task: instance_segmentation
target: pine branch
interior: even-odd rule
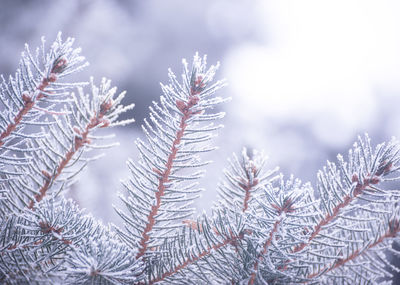
[[[266,254],[267,254],[269,248],[281,222],[280,220],[279,220],[274,223],[273,227],[270,231],[269,237],[268,238],[264,243],[262,252],[261,252],[259,257],[258,260],[256,260],[253,267],[254,271],[251,275],[251,277],[249,281],[249,284],[253,285],[255,281],[256,277],[256,273],[258,270],[259,262],[261,262]]]
[[[264,189],[264,193],[260,193],[257,200],[258,205],[253,205],[249,214],[247,226],[252,233],[247,241],[248,245],[247,254],[252,257],[252,267],[248,272],[248,284],[261,284],[265,282],[275,282],[280,281],[277,284],[295,282],[304,282],[305,278],[301,276],[301,274],[283,270],[287,264],[287,261],[290,255],[290,250],[294,244],[301,243],[307,236],[307,232],[312,226],[316,218],[316,204],[312,196],[312,187],[308,184],[302,185],[300,181],[292,178],[286,181],[280,175],[279,179],[268,185]]]
[[[6,181],[10,191],[19,198],[19,202],[25,207],[33,209],[36,202],[40,202],[51,188],[54,194],[72,183],[75,176],[90,160],[83,154],[92,147],[99,147],[94,143],[102,137],[96,138],[90,135],[97,129],[133,122],[133,120],[118,121],[118,116],[123,112],[130,109],[133,105],[122,107],[120,103],[125,94],[124,92],[115,97],[116,88],[111,88],[110,81],[103,79],[99,88],[91,82],[91,95],[84,95],[82,88],[78,89],[78,93],[69,95],[73,100],[64,107],[64,112],[70,114],[61,118],[54,116],[54,124],[48,126],[48,133],[44,138],[36,139],[35,144],[30,143],[32,163],[27,165],[23,164],[14,166],[15,171],[26,174]],[[16,206],[17,211],[23,211],[20,206]]]
[[[42,44],[41,59],[39,59],[39,49],[36,50],[36,57],[34,58],[26,44],[25,52],[22,53],[22,58],[20,62],[20,67],[16,73],[15,78],[11,77],[7,83],[4,79],[0,86],[1,100],[6,111],[1,117],[3,122],[0,125],[0,148],[8,142],[11,142],[16,132],[21,130],[24,124],[23,120],[26,115],[35,109],[37,104],[48,97],[61,97],[65,91],[76,84],[64,84],[61,90],[57,88],[56,82],[58,79],[75,72],[81,69],[87,65],[83,57],[79,56],[80,49],[73,49],[72,46],[74,40],[69,38],[63,43],[61,39],[61,33],[59,33],[49,52],[45,54],[44,49],[45,42],[42,38]],[[36,111],[29,117],[39,117],[43,115]]]
[[[331,270],[345,270],[347,263],[359,256],[361,252],[368,255],[376,244],[370,247],[372,240],[382,242],[392,236],[379,230],[392,213],[389,209],[394,209],[399,197],[397,191],[378,187],[387,180],[398,179],[388,177],[398,172],[399,148],[397,142],[393,141],[386,145],[381,144],[373,151],[368,137],[364,140],[359,139],[353,150],[349,151],[349,161],[345,162],[342,157],[338,155],[339,163],[339,170],[335,164],[328,162],[328,166],[318,174],[319,181],[318,188],[320,200],[320,209],[314,211],[318,216],[312,229],[308,228],[306,232],[308,238],[285,252],[288,257],[284,263],[276,267],[282,273],[296,272],[297,276],[309,277],[313,280],[324,280]],[[382,277],[390,275],[383,269],[386,263],[375,260],[362,267],[359,272],[366,272],[364,276],[351,270],[345,275],[341,273],[340,278],[330,277],[330,282],[342,282],[355,276],[364,280],[375,281]],[[380,272],[370,273],[379,268]],[[275,277],[275,283],[281,277]],[[296,263],[303,266],[298,267]]]
[[[228,169],[224,170],[225,180],[220,183],[219,188],[219,199],[232,207],[238,203],[242,203],[242,212],[246,212],[253,197],[256,197],[261,190],[268,184],[273,182],[277,178],[276,174],[279,168],[276,168],[271,171],[265,171],[264,168],[267,157],[262,153],[257,153],[256,151],[249,156],[246,149],[244,147],[240,160],[234,153],[233,160],[229,160],[230,166]]]
[[[267,171],[264,169],[267,158],[264,154],[254,150],[249,156],[247,149],[243,148],[240,159],[235,153],[232,160],[228,160],[230,167],[224,170],[225,179],[219,183],[218,192],[218,203],[224,203],[233,209],[241,206],[243,214],[247,211],[249,206],[252,202],[253,198],[262,193],[264,188],[279,177],[275,175],[279,169],[277,166],[275,169]],[[184,220],[183,223],[188,226],[196,229],[198,225],[194,220]]]
[[[243,236],[233,236],[225,238],[223,241],[208,247],[207,248],[196,255],[191,257],[175,267],[172,270],[165,272],[159,277],[155,279],[151,280],[149,284],[153,284],[159,282],[164,281],[175,274],[177,274],[183,270],[187,267],[201,260],[202,259],[211,255],[213,251],[217,251],[222,248],[230,244],[234,244],[237,240],[243,238]]]
[[[128,248],[116,240],[111,230],[96,222],[93,218],[86,215],[71,201],[62,199],[58,201],[44,199],[36,211],[29,211],[15,219],[5,220],[1,226],[0,243],[0,272],[9,280],[14,280],[21,282],[41,281],[47,283],[48,279],[57,280],[63,284],[78,284],[86,282],[101,284],[129,284],[143,280],[143,267],[141,263],[136,261],[133,255],[128,253]],[[12,268],[19,267],[17,272]]]
[[[159,282],[168,284],[173,283],[201,284],[214,282],[215,283],[225,283],[227,276],[233,280],[238,273],[233,266],[235,263],[237,252],[230,249],[232,248],[244,250],[242,242],[248,233],[243,227],[244,225],[241,215],[236,215],[234,218],[227,208],[214,209],[214,215],[212,220],[203,214],[196,223],[198,229],[194,229],[184,226],[173,236],[166,239],[164,243],[157,251],[158,253],[149,261],[150,271],[150,284],[154,284]]]
[[[392,162],[390,162],[385,165],[382,165],[372,176],[368,176],[364,178],[362,182],[359,181],[357,174],[353,174],[352,178],[352,182],[355,183],[355,187],[353,191],[342,198],[342,201],[337,204],[314,228],[314,230],[308,239],[308,243],[303,243],[295,247],[293,250],[294,253],[298,252],[302,250],[309,245],[312,240],[317,236],[323,228],[325,226],[332,222],[340,214],[342,209],[347,207],[361,194],[370,186],[375,185],[379,183],[382,175],[388,174],[392,165]]]
[[[25,205],[27,198],[34,189],[25,182],[23,175],[29,175],[38,170],[30,170],[38,155],[42,150],[46,130],[56,123],[53,119],[50,123],[48,119],[63,117],[66,113],[56,111],[62,101],[68,100],[66,94],[72,87],[82,85],[82,83],[58,83],[59,80],[71,73],[78,71],[87,65],[83,57],[79,55],[80,49],[73,49],[73,39],[69,38],[64,42],[62,42],[60,33],[48,52],[45,52],[44,39],[42,39],[42,50],[37,49],[34,57],[26,44],[19,67],[14,78],[10,76],[9,82],[4,80],[0,85],[0,100],[4,110],[0,117],[0,174],[2,175],[1,184],[14,194],[14,195],[7,195],[9,202],[7,206],[20,211],[18,204],[10,200],[16,198]],[[46,181],[48,171],[41,173],[36,173],[35,176]],[[23,192],[20,188],[25,188],[28,192]],[[40,108],[38,104],[42,104],[44,108]]]
[[[81,211],[70,201],[61,201],[61,203],[54,203],[54,201],[43,200],[38,210],[34,212],[28,211],[21,215],[12,217],[4,220],[1,228],[0,243],[1,241],[0,272],[10,280],[18,280],[26,282],[37,280],[44,280],[50,277],[46,272],[51,268],[59,270],[63,260],[61,257],[63,252],[68,251],[70,247],[78,244],[87,236],[93,235],[97,230],[91,230],[95,228],[89,226],[93,223],[86,217],[80,218]],[[39,279],[37,279],[38,275],[44,275]],[[14,268],[18,268],[17,273]]]
[[[0,235],[0,278],[10,282],[14,280],[17,284],[28,282],[39,282],[46,283],[50,280],[60,282],[70,275],[69,280],[84,280],[92,282],[128,284],[143,279],[143,265],[128,253],[128,248],[120,243],[110,229],[100,226],[91,219],[79,216],[80,210],[70,202],[66,202],[59,192],[71,184],[75,175],[91,160],[83,153],[92,148],[104,147],[94,142],[104,137],[92,137],[92,132],[98,128],[124,125],[133,122],[133,120],[118,121],[119,115],[133,107],[133,105],[125,106],[121,104],[125,91],[115,97],[116,88],[111,88],[109,80],[103,79],[99,87],[91,83],[91,94],[85,95],[81,87],[75,84],[65,84],[55,83],[55,76],[61,77],[75,71],[74,65],[65,65],[64,56],[50,68],[50,80],[43,82],[30,98],[36,103],[40,100],[46,103],[43,108],[32,105],[15,129],[6,139],[6,143],[1,147],[5,154],[22,153],[18,156],[2,156],[4,160],[13,162],[3,164],[2,179],[0,197],[1,212],[6,215],[0,217],[1,228]],[[44,66],[60,53],[59,49],[66,50],[75,56],[80,50],[70,50],[71,40],[63,46],[59,37],[57,42],[53,45],[50,52],[44,58]],[[79,272],[78,267],[82,268],[81,258],[87,257],[89,248],[96,248],[91,258],[96,274],[88,275],[84,272]],[[40,126],[41,130],[40,134],[22,134],[24,125]],[[21,86],[30,80],[35,81],[27,66],[26,76],[18,82]],[[18,85],[12,82],[2,90],[13,90],[15,96]],[[76,269],[73,273],[67,270],[66,264],[74,265]],[[78,86],[77,94],[69,93],[69,88]],[[33,62],[31,54],[28,56],[39,73],[39,63]],[[117,258],[114,254],[124,252],[123,258]],[[57,106],[63,104],[61,111],[55,111]],[[19,140],[9,139],[13,136],[21,136]],[[108,262],[109,257],[113,257],[113,263]],[[42,112],[48,117],[43,119]],[[51,89],[50,82],[54,85]]]
[[[209,114],[208,109],[213,109],[218,104],[225,101],[218,97],[212,97],[213,93],[223,86],[222,82],[211,83],[218,66],[213,66],[207,70],[205,58],[201,59],[196,55],[193,62],[192,71],[188,70],[187,64],[184,60],[183,84],[178,82],[174,74],[170,71],[170,85],[162,85],[164,96],[161,97],[161,105],[154,102],[154,108],[150,108],[150,115],[151,125],[146,119],[143,128],[147,138],[147,143],[140,140],[136,143],[141,155],[138,165],[128,161],[132,176],[125,186],[128,191],[128,198],[121,197],[129,211],[129,216],[117,210],[126,223],[125,227],[128,232],[119,231],[121,238],[137,250],[136,258],[142,258],[146,253],[155,254],[149,248],[156,248],[161,245],[165,237],[181,226],[182,220],[193,215],[193,209],[189,208],[200,189],[196,188],[196,183],[190,182],[198,179],[202,175],[202,171],[191,173],[182,171],[189,167],[193,169],[204,166],[197,154],[212,150],[206,143],[213,137],[214,131],[220,127],[208,122],[221,118],[223,113]]]
[[[326,266],[322,268],[317,272],[309,274],[306,278],[312,279],[321,275],[322,274],[327,274],[331,271],[338,270],[344,271],[343,267],[350,266],[353,268],[358,265],[354,263],[365,255],[375,247],[381,246],[382,244],[388,244],[388,241],[398,237],[397,236],[400,232],[400,226],[398,219],[394,218],[394,219],[389,220],[386,226],[388,229],[381,234],[377,236],[373,242],[369,242],[364,248],[355,250],[349,254],[344,258],[339,258],[332,264],[328,267]],[[384,247],[380,247],[379,250],[380,252],[386,248]],[[343,276],[343,274],[334,273],[333,276],[339,275]],[[388,263],[383,263],[383,267],[389,265]],[[364,277],[365,281],[371,280]],[[352,265],[348,265],[348,263],[353,263]],[[362,262],[358,263],[362,266]],[[362,272],[362,270],[358,270],[358,272]],[[390,275],[386,276],[390,278]],[[355,274],[358,275],[358,273]]]
[[[110,82],[104,79],[100,88],[100,90],[92,84],[92,97],[100,97],[100,106],[96,106],[96,108],[89,111],[90,115],[88,122],[82,132],[78,126],[73,126],[74,135],[70,134],[70,137],[74,137],[72,144],[61,160],[59,162],[54,168],[52,175],[45,170],[42,170],[42,174],[45,176],[46,180],[40,189],[38,194],[35,194],[35,199],[30,202],[28,208],[32,209],[36,200],[36,202],[40,202],[46,194],[49,188],[61,174],[65,167],[69,165],[71,161],[82,148],[92,143],[91,139],[89,137],[90,133],[95,129],[108,127],[115,119],[119,114],[115,114],[117,104],[112,100],[115,92],[112,88],[110,91]],[[71,113],[73,113],[73,109],[71,109]]]

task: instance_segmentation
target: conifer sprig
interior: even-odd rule
[[[235,154],[233,154],[233,158],[229,161],[229,167],[224,171],[225,179],[220,182],[218,190],[219,199],[231,207],[236,207],[238,203],[241,205],[243,213],[247,211],[250,203],[264,188],[278,178],[277,173],[279,168],[277,167],[270,171],[265,171],[265,165],[267,158],[263,153],[259,153],[255,151],[249,154],[247,149],[243,148],[240,158]]]
[[[384,268],[393,267],[384,255],[391,246],[393,239],[397,238],[399,230],[398,224],[399,216],[397,203],[399,197],[397,189],[391,189],[386,181],[398,180],[399,144],[395,141],[385,144],[378,145],[374,151],[367,135],[364,139],[360,139],[349,152],[347,163],[339,154],[338,165],[330,162],[318,175],[318,198],[308,191],[297,191],[304,202],[291,198],[280,199],[280,204],[267,197],[276,191],[271,190],[267,191],[262,202],[265,214],[260,216],[260,211],[254,210],[253,219],[264,226],[252,228],[254,237],[264,235],[265,246],[258,245],[262,250],[256,260],[249,284],[256,284],[256,277],[269,282],[281,283],[294,282],[315,282],[323,284],[344,284],[354,279],[365,283],[372,282],[381,282],[392,275]],[[285,212],[284,219],[273,219],[274,211],[278,216]],[[259,243],[254,238],[252,247],[256,248]],[[270,241],[272,233],[277,237]],[[266,261],[262,270],[259,266]],[[282,186],[277,189],[284,192]]]
[[[60,32],[56,40],[52,45],[49,51],[46,53],[44,37],[42,40],[42,45],[41,49],[37,48],[34,56],[26,44],[25,50],[22,54],[19,68],[14,77],[10,76],[7,82],[2,76],[2,82],[0,86],[1,102],[4,108],[4,113],[1,114],[0,135],[0,147],[4,150],[3,146],[21,146],[20,142],[16,143],[13,139],[24,138],[33,138],[36,136],[24,136],[20,134],[25,126],[31,124],[41,124],[40,118],[47,113],[51,113],[55,109],[54,101],[58,102],[62,102],[66,94],[68,89],[84,83],[57,83],[60,79],[72,73],[79,71],[87,65],[84,57],[80,56],[80,49],[72,47],[74,40],[69,38],[63,43]],[[45,113],[38,105],[41,101],[54,104],[46,106]]]
[[[219,127],[212,122],[221,118],[224,114],[219,112],[215,113],[209,111],[225,100],[218,97],[213,97],[214,92],[223,86],[223,81],[212,82],[217,66],[206,67],[206,57],[202,59],[196,54],[190,71],[188,65],[184,60],[184,70],[180,84],[173,73],[169,70],[170,85],[161,85],[164,94],[161,98],[159,103],[153,102],[153,107],[150,107],[150,123],[147,119],[142,129],[146,135],[146,142],[138,139],[136,144],[140,152],[140,159],[138,163],[128,162],[132,175],[129,181],[124,184],[128,192],[128,197],[122,199],[129,211],[129,215],[118,211],[126,223],[126,232],[120,231],[121,237],[131,245],[137,251],[137,258],[154,253],[151,249],[155,249],[163,243],[163,239],[170,235],[181,226],[182,220],[192,217],[193,211],[191,205],[201,189],[197,188],[196,180],[202,175],[202,171],[194,171],[207,163],[201,162],[199,154],[215,149],[208,144]]]
[[[93,139],[91,135],[96,128],[105,128],[110,126],[127,124],[133,122],[134,120],[117,121],[118,116],[122,113],[132,108],[135,105],[131,105],[122,107],[120,103],[125,94],[125,91],[115,98],[116,88],[111,88],[111,81],[103,78],[100,87],[96,87],[91,78],[91,95],[85,95],[82,89],[78,89],[79,96],[71,94],[74,99],[73,103],[68,106],[68,113],[72,114],[71,118],[66,124],[60,120],[55,118],[57,125],[63,132],[64,138],[59,136],[49,137],[45,145],[54,148],[58,147],[57,152],[58,156],[57,163],[48,170],[42,170],[42,173],[46,178],[39,191],[30,202],[28,207],[32,209],[35,203],[41,201],[50,187],[63,172],[65,168],[80,161],[85,165],[87,160],[81,155],[85,148],[90,148],[93,143]],[[52,134],[60,134],[57,130],[50,128]],[[47,165],[51,165],[50,161]]]

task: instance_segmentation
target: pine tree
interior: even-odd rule
[[[123,184],[124,194],[120,196],[124,207],[116,210],[124,222],[123,228],[102,224],[79,208],[78,204],[63,196],[90,161],[97,158],[90,155],[90,150],[113,146],[101,144],[105,138],[94,134],[99,129],[132,123],[133,119],[120,121],[118,116],[134,106],[123,106],[124,91],[120,95],[106,78],[97,87],[92,78],[89,83],[68,81],[67,76],[80,70],[87,65],[79,50],[73,47],[73,39],[62,40],[60,34],[47,51],[44,43],[34,54],[26,47],[16,74],[1,81],[0,166],[0,282],[6,284],[301,284],[391,284],[392,272],[400,270],[389,261],[389,256],[399,254],[392,246],[399,236],[399,195],[394,182],[398,180],[400,144],[395,140],[373,147],[368,136],[357,140],[346,159],[339,155],[337,163],[329,162],[318,174],[316,187],[292,177],[285,179],[277,168],[269,169],[263,153],[244,149],[240,156],[233,155],[218,187],[219,196],[210,215],[194,213],[193,204],[201,191],[198,180],[204,173],[203,168],[208,162],[202,160],[203,153],[213,150],[212,140],[221,126],[217,123],[225,114],[216,110],[216,106],[227,101],[214,94],[226,83],[213,80],[219,65],[207,68],[206,57],[195,56],[191,66],[185,61],[181,80],[169,70],[169,84],[161,86],[163,94],[150,108],[149,118],[144,121],[143,130],[146,139],[135,141],[141,157],[137,161],[127,160],[131,175]]]

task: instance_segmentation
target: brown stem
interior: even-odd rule
[[[254,265],[254,270],[249,281],[248,285],[253,285],[255,281],[257,271],[258,271],[259,262],[262,261],[262,260],[267,253],[268,249],[272,242],[273,238],[277,231],[279,226],[281,223],[283,219],[281,216],[284,213],[292,213],[295,211],[294,202],[291,198],[285,198],[282,204],[279,205],[275,204],[271,204],[272,208],[274,208],[275,209],[279,219],[275,221],[275,222],[271,231],[270,232],[269,237],[265,242],[263,247],[263,251],[259,254],[259,256]]]
[[[292,253],[296,253],[302,250],[311,243],[312,240],[319,234],[323,227],[333,221],[339,214],[341,209],[345,208],[371,184],[377,184],[380,180],[376,178],[371,179],[365,178],[362,184],[358,180],[358,178],[355,174],[353,177],[353,182],[357,182],[356,188],[354,190],[352,196],[348,195],[344,197],[344,201],[340,203],[334,207],[332,213],[325,216],[325,218],[320,221],[315,227],[313,232],[310,236],[307,242],[304,242],[296,246],[292,251]]]
[[[186,103],[182,101],[177,101],[176,104],[178,108],[183,114],[180,123],[179,128],[176,133],[175,138],[172,144],[169,156],[168,156],[164,172],[157,171],[157,173],[161,175],[159,179],[158,188],[157,186],[158,191],[155,193],[156,205],[153,205],[149,214],[147,218],[147,223],[142,233],[142,237],[139,243],[139,250],[137,254],[136,258],[140,258],[146,253],[148,246],[148,242],[150,238],[149,232],[152,230],[156,222],[155,218],[161,205],[161,200],[165,193],[166,186],[164,185],[169,181],[169,177],[173,167],[173,162],[178,152],[178,147],[184,134],[187,124],[186,125],[187,120],[195,114],[190,108],[197,104],[199,99],[198,97],[194,95],[195,93],[192,91],[189,101]]]
[[[90,130],[103,123],[102,127],[108,126],[108,121],[103,118],[112,105],[111,101],[101,105],[99,114],[93,116],[83,132],[81,133],[76,128],[75,131],[79,134],[75,136],[75,143],[71,148],[66,154],[57,167],[53,175],[49,174],[47,171],[43,170],[42,173],[45,176],[46,180],[42,187],[40,189],[38,194],[35,194],[34,199],[31,200],[28,206],[29,209],[33,209],[35,202],[40,202],[45,196],[47,191],[51,185],[59,176],[78,150],[82,148],[85,144],[89,144],[90,140],[88,137]]]
[[[9,124],[6,128],[0,135],[0,147],[5,144],[4,139],[8,137],[11,133],[15,131],[17,127],[21,122],[23,118],[34,106],[37,101],[47,96],[43,93],[49,85],[57,80],[57,74],[61,72],[66,67],[67,63],[66,59],[61,58],[56,61],[53,66],[50,73],[49,77],[43,78],[41,82],[36,89],[39,93],[34,102],[32,98],[26,91],[22,95],[22,99],[24,103],[23,107],[19,110],[18,114],[14,118],[14,122]]]
[[[250,199],[250,194],[252,189],[257,185],[258,185],[258,179],[254,178],[252,183],[249,178],[247,181],[244,180],[238,183],[239,186],[244,190],[245,190],[245,197],[243,203],[243,207],[242,212],[245,212],[248,208],[248,203]],[[197,223],[196,221],[190,220],[184,220],[183,223],[184,224],[194,230],[198,230],[198,228],[201,233],[202,231],[202,226]],[[218,234],[215,228],[214,231]]]
[[[389,173],[392,164],[389,163],[379,168],[384,170],[378,170],[375,174],[368,177],[364,178],[363,182],[360,182],[358,177],[355,173],[352,178],[352,183],[357,183],[352,196],[348,195],[345,196],[343,201],[334,207],[332,213],[325,216],[315,227],[313,232],[308,239],[308,241],[300,244],[295,247],[291,250],[291,253],[296,253],[302,250],[306,247],[310,245],[312,240],[319,234],[323,227],[331,222],[340,214],[340,210],[346,207],[360,195],[366,188],[372,184],[378,184],[380,181],[380,177]],[[288,263],[292,260],[286,260],[284,265],[279,268],[279,270],[286,270]]]
[[[254,187],[258,185],[259,181],[256,177],[257,175],[257,171],[256,167],[250,159],[250,165],[247,165],[247,163],[241,167],[245,168],[244,169],[246,175],[246,179],[241,178],[241,182],[240,180],[237,185],[245,191],[245,196],[244,196],[242,212],[244,212],[248,209],[248,205],[251,197],[251,191]]]
[[[242,212],[245,212],[248,208],[248,204],[251,197],[251,191],[258,183],[258,179],[255,178],[251,183],[250,179],[249,179],[246,181],[240,182],[239,185],[245,192],[245,195],[243,203],[243,207]]]
[[[389,222],[389,229],[373,243],[368,246],[367,248],[360,252],[359,250],[355,250],[354,252],[344,259],[338,259],[332,266],[323,268],[319,270],[320,271],[308,275],[307,278],[313,278],[317,276],[322,272],[326,273],[327,272],[331,271],[341,266],[350,261],[355,259],[363,254],[365,251],[370,249],[381,243],[387,238],[395,238],[396,236],[400,231],[400,224],[398,220],[393,220]]]
[[[150,280],[149,284],[154,284],[154,283],[162,281],[171,276],[177,273],[181,270],[194,263],[198,261],[211,253],[212,250],[217,250],[229,244],[235,244],[237,240],[243,238],[244,234],[242,234],[238,236],[232,236],[217,244],[209,247],[205,250],[201,252],[196,256],[188,259],[183,262],[179,265],[174,268],[174,269],[164,273],[158,278],[151,280]]]
[[[73,244],[72,243],[72,241],[64,238],[63,237],[59,238],[59,237],[64,230],[65,229],[61,227],[59,228],[52,227],[49,223],[41,221],[39,223],[40,229],[44,234],[54,233],[58,234],[53,236],[54,239],[58,239],[59,240],[63,243],[67,245]],[[19,245],[20,244],[16,243],[6,248],[8,250],[12,250],[16,249]],[[33,243],[34,245],[38,245],[43,243],[43,240],[38,240]],[[27,249],[30,247],[27,245],[23,245],[22,247],[23,249]],[[4,255],[5,252],[2,252],[1,255]]]
[[[248,284],[251,285],[253,285],[255,281],[256,275],[257,270],[258,272],[258,267],[260,260],[261,262],[263,258],[267,252],[269,247],[270,246],[274,235],[277,231],[279,225],[281,221],[282,220],[277,220],[274,224],[273,228],[270,233],[268,240],[264,243],[263,250],[259,256],[258,260],[255,263],[253,268],[254,270],[252,274]]]
[[[46,222],[41,221],[39,224],[41,228],[41,231],[46,234],[53,233],[53,232],[59,234],[57,235],[61,235],[62,231],[65,230],[61,227],[62,228],[56,228],[50,225]],[[63,237],[59,238],[55,236],[53,237],[56,239],[58,239],[65,244],[70,245],[68,244],[72,244],[72,241],[64,238]],[[43,241],[40,241],[40,242],[36,244],[39,244]]]

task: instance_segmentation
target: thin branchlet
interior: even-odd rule
[[[174,275],[179,273],[186,268],[202,259],[203,259],[211,255],[213,251],[216,251],[228,245],[237,243],[236,242],[236,241],[243,238],[243,234],[239,236],[232,236],[228,238],[227,238],[221,242],[219,242],[208,247],[207,248],[196,255],[189,258],[183,261],[178,265],[171,270],[169,271],[164,272],[161,276],[154,279],[150,280],[149,284],[154,284],[158,282],[164,281],[168,278],[172,277]]]
[[[164,237],[180,227],[185,220],[193,216],[193,210],[190,206],[200,191],[193,182],[203,174],[195,169],[205,165],[200,158],[200,154],[213,149],[208,144],[214,133],[220,127],[208,122],[221,118],[224,113],[211,113],[210,109],[224,100],[218,97],[211,97],[217,89],[223,86],[222,82],[212,82],[217,66],[206,67],[206,58],[202,59],[196,55],[191,70],[185,60],[181,84],[170,70],[170,85],[162,85],[163,95],[159,103],[154,102],[154,108],[150,109],[150,120],[146,120],[143,129],[146,135],[146,142],[138,139],[137,144],[141,156],[138,164],[129,163],[132,174],[131,183],[125,183],[128,193],[128,198],[121,198],[130,210],[130,216],[118,211],[126,222],[125,229],[134,235],[119,230],[122,239],[126,240],[137,252],[136,258],[140,258],[155,254]],[[184,171],[189,165],[193,172]],[[145,203],[148,210],[144,210],[143,203]],[[141,221],[142,225],[138,226],[137,221]]]
[[[116,88],[111,88],[109,80],[103,79],[98,88],[91,79],[91,94],[84,94],[84,84],[79,83],[57,82],[67,75],[78,71],[86,65],[78,50],[72,47],[72,38],[62,42],[60,34],[47,53],[44,48],[34,56],[26,49],[15,77],[3,82],[0,86],[1,101],[6,109],[0,128],[1,143],[0,224],[0,280],[10,284],[43,283],[55,282],[66,284],[76,284],[85,280],[92,283],[109,282],[123,284],[129,284],[144,279],[142,264],[136,260],[133,254],[128,254],[128,248],[119,242],[110,228],[103,227],[92,218],[85,217],[78,207],[65,199],[60,190],[67,188],[74,182],[73,177],[92,159],[84,154],[92,147],[103,147],[93,144],[93,140],[102,140],[104,136],[91,136],[94,129],[123,125],[133,122],[133,119],[118,121],[119,114],[131,109],[133,105],[123,106],[121,102],[126,92],[116,95]],[[31,127],[29,132],[25,131],[27,124]],[[89,268],[93,268],[90,274],[86,274]]]
[[[166,183],[168,183],[171,172],[173,168],[173,164],[179,149],[178,147],[185,132],[188,120],[199,111],[193,112],[192,108],[196,106],[199,100],[199,98],[195,95],[200,92],[196,85],[201,85],[201,77],[196,80],[195,86],[191,87],[191,91],[189,97],[189,99],[187,103],[177,100],[176,104],[177,108],[181,111],[183,115],[180,122],[176,135],[171,147],[165,166],[165,170],[161,172],[157,169],[153,170],[161,176],[159,179],[156,195],[155,193],[156,204],[152,206],[151,211],[147,218],[148,221],[144,230],[142,234],[142,237],[139,243],[140,247],[138,253],[136,257],[139,258],[144,255],[147,250],[148,242],[150,238],[149,233],[153,228],[156,222],[155,216],[156,216],[161,205],[161,201],[164,195],[166,187]]]
[[[56,180],[63,170],[68,164],[77,152],[86,144],[90,144],[90,140],[88,136],[91,130],[101,125],[101,127],[108,127],[109,123],[104,117],[111,107],[113,102],[104,102],[101,106],[100,111],[101,112],[94,117],[90,118],[90,122],[85,128],[83,132],[80,132],[79,129],[75,129],[76,135],[74,139],[74,144],[70,150],[66,153],[64,158],[60,162],[53,175],[51,175],[43,169],[42,173],[46,178],[45,184],[39,189],[39,194],[35,194],[35,197],[31,201],[28,207],[30,209],[34,208],[35,202],[40,202],[46,194],[46,193],[50,186],[52,181]]]

